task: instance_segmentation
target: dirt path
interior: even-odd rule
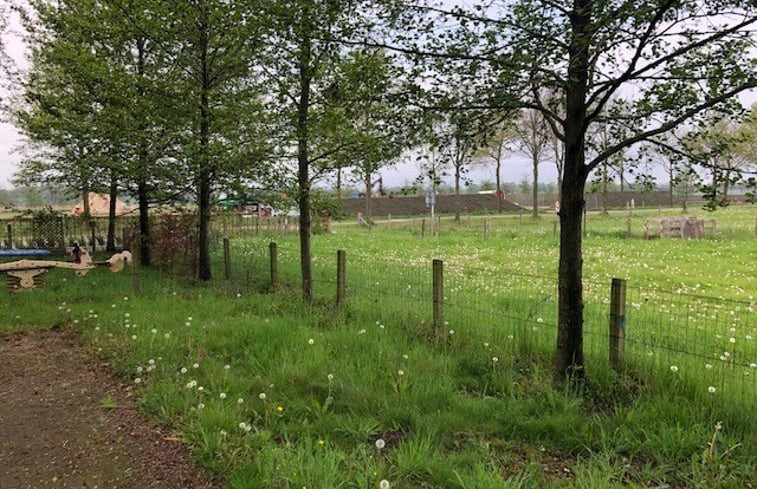
[[[111,489],[182,488],[214,489],[221,486],[198,473],[186,448],[174,437],[144,420],[135,409],[133,401],[102,367],[95,364],[69,334],[56,331],[0,337],[0,489],[65,488]],[[116,407],[103,407],[103,399],[114,401]]]

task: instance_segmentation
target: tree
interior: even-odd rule
[[[400,76],[397,69],[383,51],[374,49],[356,49],[347,55],[341,64],[328,91],[331,103],[335,105],[333,138],[342,142],[343,150],[336,153],[334,158],[339,177],[342,168],[350,168],[363,184],[365,189],[365,220],[372,222],[372,196],[374,184],[379,183],[379,192],[384,193],[382,178],[374,180],[374,176],[383,168],[392,164],[406,147],[409,135],[406,109],[396,102],[399,85],[397,81]],[[337,184],[337,192],[341,190]]]
[[[339,106],[329,94],[341,60],[349,51],[345,46],[363,34],[370,24],[367,16],[371,1],[337,2],[330,0],[293,0],[279,1],[269,0],[264,2],[260,14],[264,20],[265,28],[262,34],[261,46],[264,50],[259,73],[270,86],[273,93],[268,110],[280,115],[280,136],[282,152],[293,149],[295,153],[291,158],[296,162],[296,188],[300,219],[299,233],[300,243],[300,263],[303,298],[311,302],[313,293],[311,251],[311,191],[312,181],[327,171],[336,154],[352,145],[352,141],[340,141],[333,138],[334,120],[339,114]]]
[[[258,8],[256,2],[227,2],[220,0],[197,0],[183,3],[180,8],[173,2],[166,2],[157,13],[164,15],[172,38],[169,47],[174,65],[180,74],[177,78],[174,94],[183,94],[175,102],[185,118],[183,133],[189,136],[180,141],[178,161],[185,161],[189,164],[188,172],[196,190],[198,213],[198,279],[210,280],[212,276],[210,261],[210,219],[213,187],[215,183],[239,164],[247,152],[233,149],[239,141],[255,139],[256,134],[243,133],[255,129],[254,117],[259,110],[259,92],[253,77],[260,39],[258,19],[254,15]]]
[[[398,41],[398,50],[420,57],[444,60],[448,68],[469,75],[467,80],[478,89],[474,98],[459,101],[458,108],[502,110],[509,108],[534,108],[541,112],[566,149],[561,193],[560,220],[560,254],[558,270],[558,330],[554,373],[557,381],[584,376],[583,334],[582,223],[585,184],[590,173],[608,159],[632,146],[654,138],[709,111],[726,114],[737,109],[736,95],[757,85],[752,52],[752,30],[757,21],[757,5],[740,1],[688,0],[639,3],[629,0],[554,2],[550,0],[519,0],[512,2],[493,2],[449,9],[423,5],[395,12],[396,17],[413,26],[429,26],[422,34],[435,39],[420,46],[417,33],[411,42]],[[618,137],[599,153],[587,158],[587,137],[592,126],[601,123],[624,129],[615,133]],[[564,100],[564,113],[556,112],[539,89],[548,89]],[[615,99],[625,101],[614,110],[609,101]],[[456,21],[458,30],[450,27]]]
[[[530,158],[532,166],[532,215],[535,219],[539,217],[538,203],[538,189],[539,183],[538,179],[539,173],[538,169],[539,165],[544,159],[544,154],[550,139],[549,135],[551,131],[544,117],[540,111],[533,109],[523,109],[513,129],[514,142],[517,146],[520,152]]]
[[[475,156],[479,158],[488,158],[492,160],[494,164],[494,170],[495,180],[494,185],[498,198],[498,211],[500,214],[503,210],[503,203],[504,193],[501,178],[502,163],[506,153],[510,152],[510,142],[512,138],[510,130],[509,121],[505,120],[499,127],[495,128],[491,136],[478,151]]]

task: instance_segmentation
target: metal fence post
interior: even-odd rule
[[[277,287],[278,277],[277,248],[277,246],[275,242],[271,242],[269,245],[270,263],[270,270],[271,288],[274,289]]]
[[[444,307],[443,266],[443,261],[435,258],[432,263],[433,269],[433,277],[432,281],[433,295],[433,323],[435,342],[439,339],[444,326]]]
[[[338,307],[343,304],[345,299],[346,287],[346,252],[343,250],[337,250],[337,294],[336,301]]]
[[[612,279],[611,288],[609,346],[609,362],[612,369],[619,372],[622,370],[624,361],[624,348],[626,317],[626,280],[614,278]]]

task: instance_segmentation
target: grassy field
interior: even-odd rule
[[[626,238],[627,215],[589,216],[585,250],[588,382],[576,390],[551,385],[550,358],[553,346],[557,240],[549,217],[536,221],[516,216],[491,217],[491,230],[484,236],[484,217],[465,218],[459,227],[444,219],[439,238],[420,237],[420,220],[386,223],[370,231],[349,225],[334,226],[332,234],[314,237],[316,302],[308,307],[287,284],[297,284],[297,236],[278,236],[280,284],[276,293],[268,293],[267,237],[232,240],[232,279],[197,286],[150,271],[140,273],[141,294],[133,295],[128,275],[97,270],[80,279],[64,271],[49,271],[47,289],[0,297],[0,332],[57,327],[74,328],[88,347],[134,388],[145,411],[180,434],[208,470],[223,477],[230,488],[282,487],[287,488],[444,488],[631,487],[744,488],[754,484],[757,426],[753,414],[754,390],[755,334],[754,295],[757,291],[755,207],[743,207],[717,212],[719,238],[694,241],[641,239],[644,213],[632,216],[632,237]],[[619,376],[606,368],[607,304],[611,277],[628,279],[627,372]],[[445,330],[431,331],[431,258],[445,260]],[[336,249],[347,250],[347,304],[339,309],[333,303]],[[220,248],[216,276],[222,277]]]

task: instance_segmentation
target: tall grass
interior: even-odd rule
[[[469,228],[443,229],[440,238],[422,240],[413,228],[368,231],[337,227],[333,235],[315,237],[316,302],[304,305],[297,289],[297,247],[278,237],[282,281],[276,293],[268,293],[267,240],[233,241],[233,280],[191,285],[148,270],[141,274],[142,294],[132,296],[127,275],[97,270],[78,280],[61,269],[49,272],[47,289],[0,296],[0,330],[7,332],[58,326],[74,328],[88,347],[134,388],[144,411],[180,434],[208,470],[223,477],[230,488],[283,487],[373,488],[386,479],[393,488],[671,487],[738,488],[752,484],[757,452],[754,416],[730,402],[720,385],[712,396],[706,389],[709,380],[690,381],[683,363],[673,373],[665,361],[620,376],[600,366],[607,362],[599,356],[589,364],[589,380],[578,389],[551,385],[550,360],[553,342],[555,245],[550,223],[505,221],[484,239],[472,222]],[[440,339],[430,333],[430,257],[445,258],[447,324]],[[641,267],[607,270],[587,258],[587,281],[607,285],[605,277],[620,275],[646,288]],[[348,251],[348,301],[342,309],[334,306],[336,248]],[[593,236],[590,228],[587,257],[614,256],[616,249],[628,250],[625,237]],[[605,301],[605,286],[589,287],[586,301]],[[655,272],[666,264],[649,250],[642,260]],[[661,247],[658,252],[685,244],[638,240],[637,246]],[[736,289],[721,293],[725,298],[749,300]],[[750,251],[742,251],[733,268],[741,268]],[[722,261],[701,271],[726,268]],[[607,322],[604,312],[587,314]],[[671,277],[668,288],[685,280]]]

